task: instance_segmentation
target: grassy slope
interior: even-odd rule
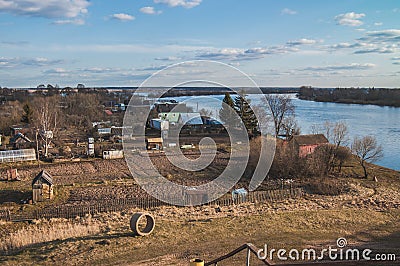
[[[271,211],[271,208],[262,212],[242,214],[238,214],[232,209],[223,210],[224,215],[211,218],[203,212],[188,208],[183,210],[191,214],[160,215],[164,210],[157,209],[152,211],[157,216],[157,227],[152,235],[144,238],[132,237],[128,227],[130,215],[106,214],[97,217],[104,222],[104,228],[100,234],[49,242],[35,245],[8,256],[0,256],[0,264],[11,265],[35,264],[94,265],[187,265],[190,258],[198,257],[210,260],[225,254],[246,242],[251,242],[260,247],[267,243],[271,248],[297,248],[334,246],[337,237],[346,237],[350,245],[355,245],[380,251],[385,251],[400,254],[400,209],[379,210],[339,205],[325,209],[290,208],[285,211]],[[389,201],[394,194],[399,199],[400,183],[399,172],[372,165],[370,165],[371,176],[377,176],[379,182],[357,178],[346,178],[342,179],[374,191]],[[361,168],[353,162],[345,166],[344,173],[357,175],[361,173]],[[220,265],[242,265],[244,260],[243,254]],[[13,227],[13,225],[7,224],[3,227]]]
[[[197,257],[212,259],[230,251],[244,243],[251,242],[260,247],[267,243],[271,248],[297,248],[334,246],[337,237],[346,237],[350,245],[363,246],[377,250],[389,252],[399,252],[400,235],[398,229],[400,225],[399,220],[400,210],[393,210],[384,212],[350,209],[341,210],[297,211],[271,213],[249,216],[235,216],[211,219],[183,220],[159,220],[156,229],[150,237],[132,237],[126,225],[129,217],[122,218],[120,222],[111,223],[112,230],[107,233],[103,233],[93,236],[56,241],[34,246],[15,255],[3,256],[2,261],[13,265],[31,263],[49,264],[55,262],[59,264],[85,264],[89,263],[93,265],[135,265],[155,263],[167,259],[169,265],[177,263],[184,265],[190,258]],[[221,265],[242,265],[238,262],[243,260],[243,254]],[[102,240],[109,240],[108,245],[95,244]]]

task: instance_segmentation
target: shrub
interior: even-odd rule
[[[349,191],[349,190],[348,186],[344,182],[336,180],[329,178],[320,178],[318,179],[313,179],[308,182],[304,187],[305,187],[305,189],[308,193],[321,195],[336,196]]]

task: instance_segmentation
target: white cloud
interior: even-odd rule
[[[335,50],[343,49],[360,48],[372,49],[376,48],[376,45],[374,44],[363,42],[358,42],[352,43],[345,42],[341,43],[335,44],[329,46],[330,49]]]
[[[64,44],[58,44],[52,45],[45,50],[50,51],[60,52],[61,51],[95,53],[109,53],[113,54],[124,53],[135,53],[156,55],[161,55],[160,52],[165,53],[174,54],[184,52],[195,52],[203,50],[208,50],[213,48],[209,46],[201,46],[179,45],[172,44],[168,45],[146,44],[133,44],[129,43],[113,44],[97,44],[93,43],[91,44],[72,44],[68,45]]]
[[[143,14],[155,15],[160,14],[163,12],[159,10],[155,10],[154,7],[147,6],[145,7],[140,8],[140,12],[145,13]]]
[[[123,13],[119,13],[111,15],[111,18],[122,21],[131,21],[135,19],[135,17],[131,15]]]
[[[296,15],[298,12],[294,10],[292,10],[288,8],[284,8],[281,12],[281,14],[286,15]]]
[[[88,12],[87,8],[91,3],[87,0],[23,0],[0,0],[0,12],[5,12],[17,15],[23,15],[40,17],[51,18],[73,18]]]
[[[53,68],[55,69],[51,69],[43,71],[43,73],[48,74],[66,74],[70,72],[68,71],[63,68]]]
[[[155,60],[160,61],[174,61],[181,60],[181,58],[179,57],[174,56],[171,56],[167,57],[159,57],[155,58]]]
[[[345,42],[328,46],[328,49],[332,50],[349,49],[354,49],[353,54],[373,54],[371,53],[379,54],[383,54],[400,53],[400,29],[386,29],[388,30],[373,31],[365,32],[363,37],[359,38],[355,43],[349,43]]]
[[[386,43],[391,42],[396,43],[396,44],[400,42],[400,29],[386,29],[388,30],[372,31],[366,32],[366,36],[362,38],[359,39],[361,40],[371,42]]]
[[[326,66],[310,67],[304,68],[298,70],[305,71],[331,71],[350,70],[365,70],[370,69],[375,67],[377,65],[370,63],[366,63],[362,64],[358,63],[351,63],[353,64],[341,65],[330,65]]]
[[[217,50],[216,49],[211,51],[201,52],[197,54],[196,58],[200,59],[215,60],[226,60],[233,61],[250,60],[254,60],[263,58],[268,55],[280,54],[284,54],[292,52],[296,52],[299,50],[295,47],[283,46],[273,46],[269,47],[259,47],[246,49],[230,48],[225,48]]]
[[[291,46],[305,45],[309,45],[317,43],[317,41],[312,39],[309,39],[303,38],[301,39],[292,41],[288,41],[287,44]]]
[[[91,67],[93,68],[89,68],[79,69],[78,72],[83,72],[87,73],[98,74],[111,73],[120,71],[122,69],[116,68],[107,68],[95,67]]]
[[[349,13],[341,14],[335,17],[335,20],[339,25],[343,25],[350,26],[354,27],[363,25],[363,23],[360,19],[366,16],[365,15],[364,13],[359,13],[351,12]]]
[[[45,58],[37,57],[39,58],[24,58],[14,57],[12,58],[0,57],[0,68],[7,68],[16,67],[27,66],[40,67],[54,65],[59,64],[65,62],[62,60],[52,60]]]
[[[376,22],[375,21],[374,26],[381,26],[384,24],[381,22]]]
[[[81,19],[69,19],[65,20],[57,20],[52,23],[52,24],[59,25],[65,25],[69,24],[76,25],[83,25],[85,24],[85,20]]]
[[[166,4],[171,7],[176,7],[181,6],[185,8],[192,8],[197,6],[201,4],[202,0],[154,0],[154,3],[159,4],[159,3],[164,4]]]
[[[354,54],[363,54],[374,53],[385,54],[392,53],[396,53],[398,50],[397,46],[386,46],[384,47],[379,47],[368,49],[364,49],[355,51]]]

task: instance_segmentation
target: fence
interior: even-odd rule
[[[294,262],[289,264],[281,263],[276,263],[268,259],[260,259],[257,254],[259,249],[251,243],[246,243],[233,251],[214,260],[205,263],[204,266],[218,266],[218,263],[227,259],[228,259],[245,250],[247,251],[246,262],[245,266],[250,266],[250,258],[251,254],[257,257],[258,261],[264,265],[274,265],[287,266],[300,265],[304,266],[311,265],[322,265],[326,266],[333,265],[348,266],[359,265],[394,265],[394,261],[379,261],[379,264],[374,260],[355,260],[351,261],[342,260],[334,261],[324,260],[320,261],[298,262]]]
[[[103,201],[101,203],[91,204],[86,204],[59,206],[50,207],[46,209],[36,210],[32,212],[9,213],[11,211],[0,211],[0,220],[2,219],[8,221],[22,221],[38,219],[63,218],[69,218],[82,217],[88,214],[92,214],[104,212],[116,212],[131,208],[138,208],[146,210],[162,206],[168,206],[172,205],[151,197],[140,198],[118,199]],[[259,202],[277,201],[292,198],[296,198],[301,197],[304,193],[301,188],[292,188],[294,189],[279,190],[259,191],[249,192],[247,196],[243,198],[232,199],[232,197],[225,196],[221,198],[208,203],[208,205],[228,206],[248,202],[256,203]]]

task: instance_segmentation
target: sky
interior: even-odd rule
[[[213,60],[233,66],[248,74],[260,86],[298,87],[304,85],[318,87],[400,87],[400,2],[396,0],[338,0],[332,1],[310,0],[236,0],[90,0],[0,0],[0,87],[35,87],[40,84],[66,86],[75,86],[79,83],[89,86],[137,86],[156,71],[173,64],[193,60]]]

